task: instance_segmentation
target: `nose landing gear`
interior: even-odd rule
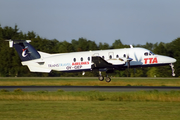
[[[172,63],[170,64],[172,71],[172,76],[175,76],[175,72],[174,65]]]

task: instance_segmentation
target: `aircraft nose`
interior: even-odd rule
[[[176,61],[176,59],[171,57],[163,56],[160,57],[160,58],[163,64],[164,63],[175,63]]]
[[[176,61],[176,59],[174,58],[170,58],[171,63],[175,63]]]

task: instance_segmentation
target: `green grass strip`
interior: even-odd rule
[[[111,79],[113,80],[109,83],[108,83],[104,81],[100,81],[95,77],[16,77],[18,78],[12,77],[0,77],[0,86],[180,86],[180,78],[150,78],[144,77],[140,78],[136,77],[130,78],[112,77]]]
[[[159,90],[148,91],[128,92],[106,92],[92,91],[88,91],[70,92],[66,92],[62,90],[58,90],[57,92],[39,91],[33,92],[24,92],[20,89],[15,89],[14,92],[9,92],[6,90],[1,90],[0,95],[0,100],[5,100],[12,101],[10,100],[25,101],[150,101],[169,102],[180,102],[180,91],[157,91]]]
[[[9,101],[3,100],[5,101],[0,101],[0,120],[120,120],[174,120],[179,120],[180,118],[180,102],[154,102],[140,101],[142,102],[136,101],[127,101],[129,102],[123,101]]]

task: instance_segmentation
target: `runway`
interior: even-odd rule
[[[25,92],[38,91],[56,91],[60,90],[69,91],[93,91],[116,92],[124,92],[141,91],[149,91],[151,90],[166,91],[176,90],[180,91],[180,87],[161,86],[0,86],[0,90],[3,89],[10,91],[14,91],[15,89],[19,88],[23,91]]]

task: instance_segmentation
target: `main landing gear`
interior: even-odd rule
[[[101,81],[105,80],[104,79],[104,77],[101,73],[101,71],[99,71],[99,75],[98,79]],[[109,78],[107,74],[105,81],[109,83],[111,80],[110,76]]]

